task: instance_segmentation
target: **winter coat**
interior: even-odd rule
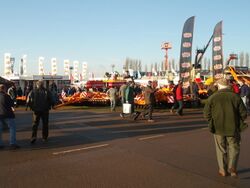
[[[236,132],[240,132],[242,130],[242,126],[244,126],[244,121],[247,117],[247,111],[245,106],[239,95],[235,94],[232,90],[228,89],[221,89],[209,97],[205,105],[204,110],[204,117],[208,120],[209,124],[209,128],[212,133],[224,136],[234,136]]]
[[[32,110],[32,111],[37,112],[44,112],[49,111],[54,104],[53,101],[52,97],[50,92],[44,88],[36,88],[29,93],[27,101],[28,107],[29,105]]]
[[[0,119],[11,118],[15,118],[15,116],[13,110],[12,110],[14,106],[14,102],[9,95],[3,92],[0,92]]]

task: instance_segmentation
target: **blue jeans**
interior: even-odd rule
[[[1,119],[1,121],[5,121],[8,125],[10,132],[10,137],[9,139],[10,145],[15,144],[16,144],[16,126],[15,119],[13,118],[4,118],[6,119]],[[3,122],[0,122],[0,146],[2,146],[3,145],[2,136]]]

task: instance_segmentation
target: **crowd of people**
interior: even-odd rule
[[[219,175],[226,177],[228,174],[234,177],[237,177],[237,166],[240,152],[241,132],[247,128],[245,121],[247,117],[247,109],[249,105],[250,88],[243,80],[241,87],[234,81],[230,81],[223,78],[220,79],[209,88],[209,97],[205,103],[204,112],[204,117],[208,122],[210,131],[214,136],[217,158],[219,169]],[[136,87],[134,81],[132,80],[118,88],[112,87],[106,91],[106,92],[110,99],[110,105],[111,111],[116,111],[117,99],[118,97],[124,106],[120,115],[123,118],[127,117],[135,121],[139,117],[148,121],[146,122],[154,122],[153,116],[153,112],[155,101],[155,96],[156,88],[152,81],[148,81],[147,85],[143,87]],[[37,131],[40,119],[42,120],[42,137],[44,142],[47,142],[49,133],[49,110],[54,107],[57,101],[57,88],[55,84],[52,84],[48,90],[44,86],[43,81],[38,81],[35,88],[30,90],[27,96],[27,104],[33,112],[32,131],[30,143],[33,144],[37,141]],[[0,127],[0,149],[5,148],[2,139],[2,124],[8,124],[10,131],[10,137],[9,142],[11,150],[20,148],[16,141],[16,127],[14,110],[15,104],[15,88],[11,87],[6,91],[5,85],[0,84],[0,118],[1,122]],[[183,116],[183,88],[182,81],[179,81],[177,85],[173,87],[175,102],[170,111],[172,114],[177,108],[176,115]],[[135,110],[134,98],[138,92],[143,92],[145,102],[144,109],[140,112]],[[197,93],[197,87],[193,84],[193,92]],[[124,107],[129,108],[130,109],[125,112]],[[193,95],[197,98],[199,96]]]

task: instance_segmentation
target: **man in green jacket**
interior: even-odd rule
[[[237,177],[237,165],[240,152],[240,132],[244,130],[248,126],[243,122],[247,117],[247,111],[245,106],[239,95],[233,93],[228,84],[228,81],[224,78],[217,81],[218,91],[209,97],[207,102],[204,108],[204,116],[209,123],[209,129],[214,135],[215,144],[216,148],[217,160],[219,168],[219,175],[226,176],[228,172],[232,177]]]

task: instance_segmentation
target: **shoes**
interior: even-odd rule
[[[231,177],[238,178],[238,175],[235,169],[231,168],[230,170],[229,168],[229,173]]]
[[[11,150],[19,149],[21,147],[19,145],[15,144],[11,144],[10,147]]]
[[[226,172],[222,171],[219,171],[219,175],[222,177],[226,177],[227,176]]]
[[[35,137],[31,138],[31,139],[30,143],[33,144],[36,142],[36,138]]]
[[[152,119],[149,119],[148,122],[151,123],[156,122]]]
[[[178,112],[176,112],[176,115],[180,116],[184,115]]]

